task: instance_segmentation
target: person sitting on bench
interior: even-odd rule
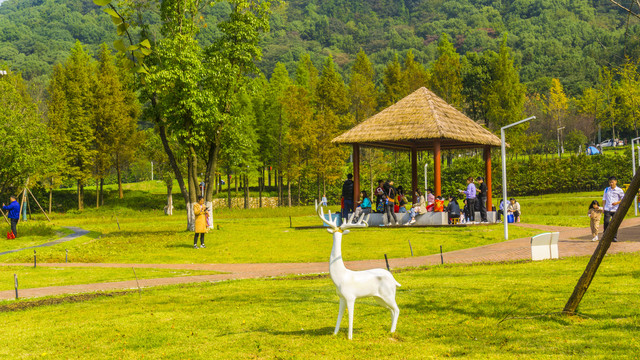
[[[454,196],[450,195],[448,198],[449,203],[448,204],[446,210],[448,214],[448,223],[452,225],[452,219],[460,219],[460,215],[461,213],[459,205],[457,201]]]
[[[410,210],[411,220],[404,225],[410,225],[416,222],[415,218],[417,214],[424,214],[427,212],[425,198],[420,192],[419,190],[416,190],[414,194],[414,200],[412,206]]]

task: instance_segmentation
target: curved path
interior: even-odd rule
[[[223,272],[223,274],[203,275],[167,278],[145,279],[115,282],[24,289],[20,290],[20,297],[25,298],[102,291],[107,291],[137,288],[138,284],[143,287],[202,282],[213,282],[236,279],[243,279],[289,275],[319,274],[328,272],[328,262],[318,262],[314,263],[269,263],[247,264],[120,264],[98,263],[43,263],[38,266],[63,267],[93,267],[148,268],[207,270]],[[530,259],[530,238],[527,237],[479,247],[443,253],[444,263],[476,263],[509,261]],[[543,230],[544,231],[560,231],[559,252],[560,257],[583,256],[591,255],[598,243],[589,241],[590,229],[526,224],[516,224],[516,226],[529,227]],[[613,243],[607,254],[640,251],[640,218],[631,218],[625,220],[620,228],[620,233],[624,232],[629,235],[622,238],[623,242]],[[416,257],[389,259],[391,269],[441,264],[440,254]],[[386,266],[384,259],[346,262],[347,267],[354,270],[361,270]],[[15,293],[11,291],[0,291],[0,300],[14,299]],[[0,264],[0,266],[12,266],[21,265],[29,266],[33,264]]]
[[[69,241],[74,239],[85,235],[89,233],[89,231],[76,227],[63,227],[73,231],[74,233],[65,236],[59,239],[49,242],[42,244],[24,248],[11,250],[2,252],[0,252],[0,255],[3,255],[20,251],[29,249],[52,246]]]

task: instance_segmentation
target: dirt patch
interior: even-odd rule
[[[86,294],[81,294],[62,297],[39,299],[39,300],[15,302],[10,304],[0,305],[0,312],[9,312],[29,309],[41,306],[54,305],[65,303],[74,303],[87,301],[103,297],[109,297],[122,296],[137,291],[129,290],[128,291],[108,292],[102,292]]]

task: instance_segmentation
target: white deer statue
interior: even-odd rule
[[[352,339],[354,309],[355,299],[365,297],[374,297],[380,305],[390,310],[392,320],[390,333],[394,333],[400,312],[395,300],[396,290],[400,285],[389,271],[380,268],[361,271],[351,271],[345,267],[341,253],[341,237],[349,232],[348,228],[363,227],[367,226],[364,216],[360,216],[357,223],[352,223],[352,218],[340,227],[336,225],[337,220],[326,220],[322,207],[316,204],[317,212],[319,216],[328,227],[327,231],[333,235],[333,244],[329,264],[330,276],[335,286],[340,300],[338,317],[334,335],[338,334],[346,305],[348,310],[349,322],[348,339]],[[330,210],[328,219],[332,219]]]

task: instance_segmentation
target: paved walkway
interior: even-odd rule
[[[76,227],[64,227],[75,232],[56,240],[42,244],[24,248],[11,250],[3,252],[0,252],[0,255],[3,255],[20,251],[29,249],[45,247],[53,246],[62,243],[66,242],[85,235],[89,233],[89,231]]]
[[[247,264],[120,264],[98,263],[42,263],[38,266],[61,267],[100,267],[208,270],[223,272],[222,274],[150,279],[139,279],[139,287],[145,287],[202,282],[212,282],[236,279],[243,279],[289,275],[328,273],[328,262],[318,262],[316,263],[269,263]],[[523,238],[474,248],[443,253],[444,263],[477,263],[510,261],[531,259],[530,238]],[[598,243],[583,239],[586,235],[589,240],[589,228],[575,228],[525,224],[515,224],[515,226],[534,228],[546,231],[560,231],[559,250],[559,257],[583,256],[592,255]],[[20,297],[24,298],[126,289],[136,289],[138,285],[137,280],[126,281],[37,288],[20,290]],[[632,218],[624,221],[619,232],[621,242],[613,243],[608,252],[610,254],[640,251],[640,218]],[[426,256],[389,259],[391,269],[441,264],[440,254]],[[347,267],[354,270],[362,270],[386,266],[384,259],[346,262]],[[0,300],[7,300],[15,298],[15,292],[11,291],[0,291]],[[20,263],[18,264],[0,264],[0,266],[32,266],[32,264]]]

